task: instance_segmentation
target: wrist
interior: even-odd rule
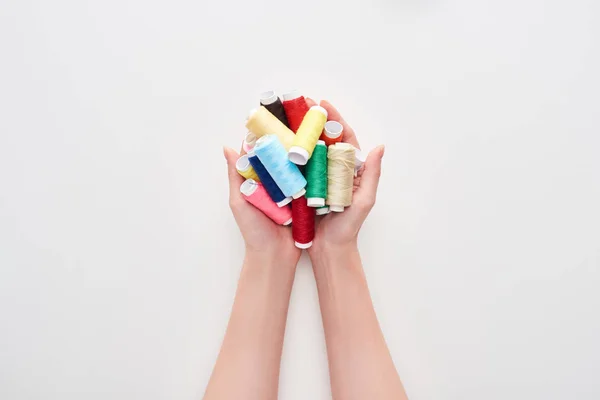
[[[300,251],[294,248],[293,249],[285,250],[277,249],[276,247],[258,250],[247,247],[245,252],[244,265],[250,268],[256,268],[262,270],[269,271],[273,270],[278,271],[295,269],[300,257]]]
[[[355,264],[350,261],[356,259],[360,259],[359,253],[356,240],[354,240],[349,242],[341,244],[330,244],[324,243],[324,244],[311,247],[308,252],[313,266],[313,268],[326,268],[329,266],[340,264],[345,265]]]

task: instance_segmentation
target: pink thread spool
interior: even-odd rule
[[[252,179],[246,179],[239,188],[241,192],[246,201],[247,201],[261,211],[276,223],[280,225],[290,225],[292,222],[292,210],[286,206],[280,208],[270,197],[263,186],[259,183]]]
[[[245,137],[242,143],[242,147],[243,149],[246,153],[250,153],[254,147],[256,143],[257,137],[252,132],[248,132]]]

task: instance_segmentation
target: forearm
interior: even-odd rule
[[[253,399],[277,399],[277,394],[280,362],[289,302],[297,260],[281,261],[287,258],[274,254],[256,253],[248,252],[245,258],[229,323],[219,356],[205,394],[204,400]]]
[[[317,285],[328,353],[333,398],[346,400],[359,399],[406,399],[405,393],[388,350],[374,310],[357,248],[354,244],[341,248],[332,248],[311,253],[311,258]]]

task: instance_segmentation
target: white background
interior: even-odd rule
[[[203,395],[227,322],[243,254],[243,243],[228,209],[226,175],[221,145],[238,146],[244,134],[244,118],[262,90],[300,89],[304,94],[333,101],[356,129],[364,148],[387,144],[378,203],[361,232],[360,246],[378,317],[411,400],[600,399],[600,24],[600,3],[596,0],[465,0],[283,1],[1,0],[0,9],[0,398],[8,400],[47,399],[199,399]],[[324,342],[314,281],[308,260],[303,256],[296,278],[287,326],[280,386],[281,399],[326,399],[330,397]]]

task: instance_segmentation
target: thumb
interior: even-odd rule
[[[374,203],[377,191],[381,170],[382,159],[384,154],[385,148],[383,144],[370,151],[364,165],[360,185],[361,192],[368,197],[371,203]]]
[[[236,163],[239,157],[238,153],[234,150],[228,147],[224,147],[223,150],[225,158],[227,162],[229,183],[230,189],[230,199],[240,195],[240,186],[243,182],[244,178],[238,173],[236,167]]]

